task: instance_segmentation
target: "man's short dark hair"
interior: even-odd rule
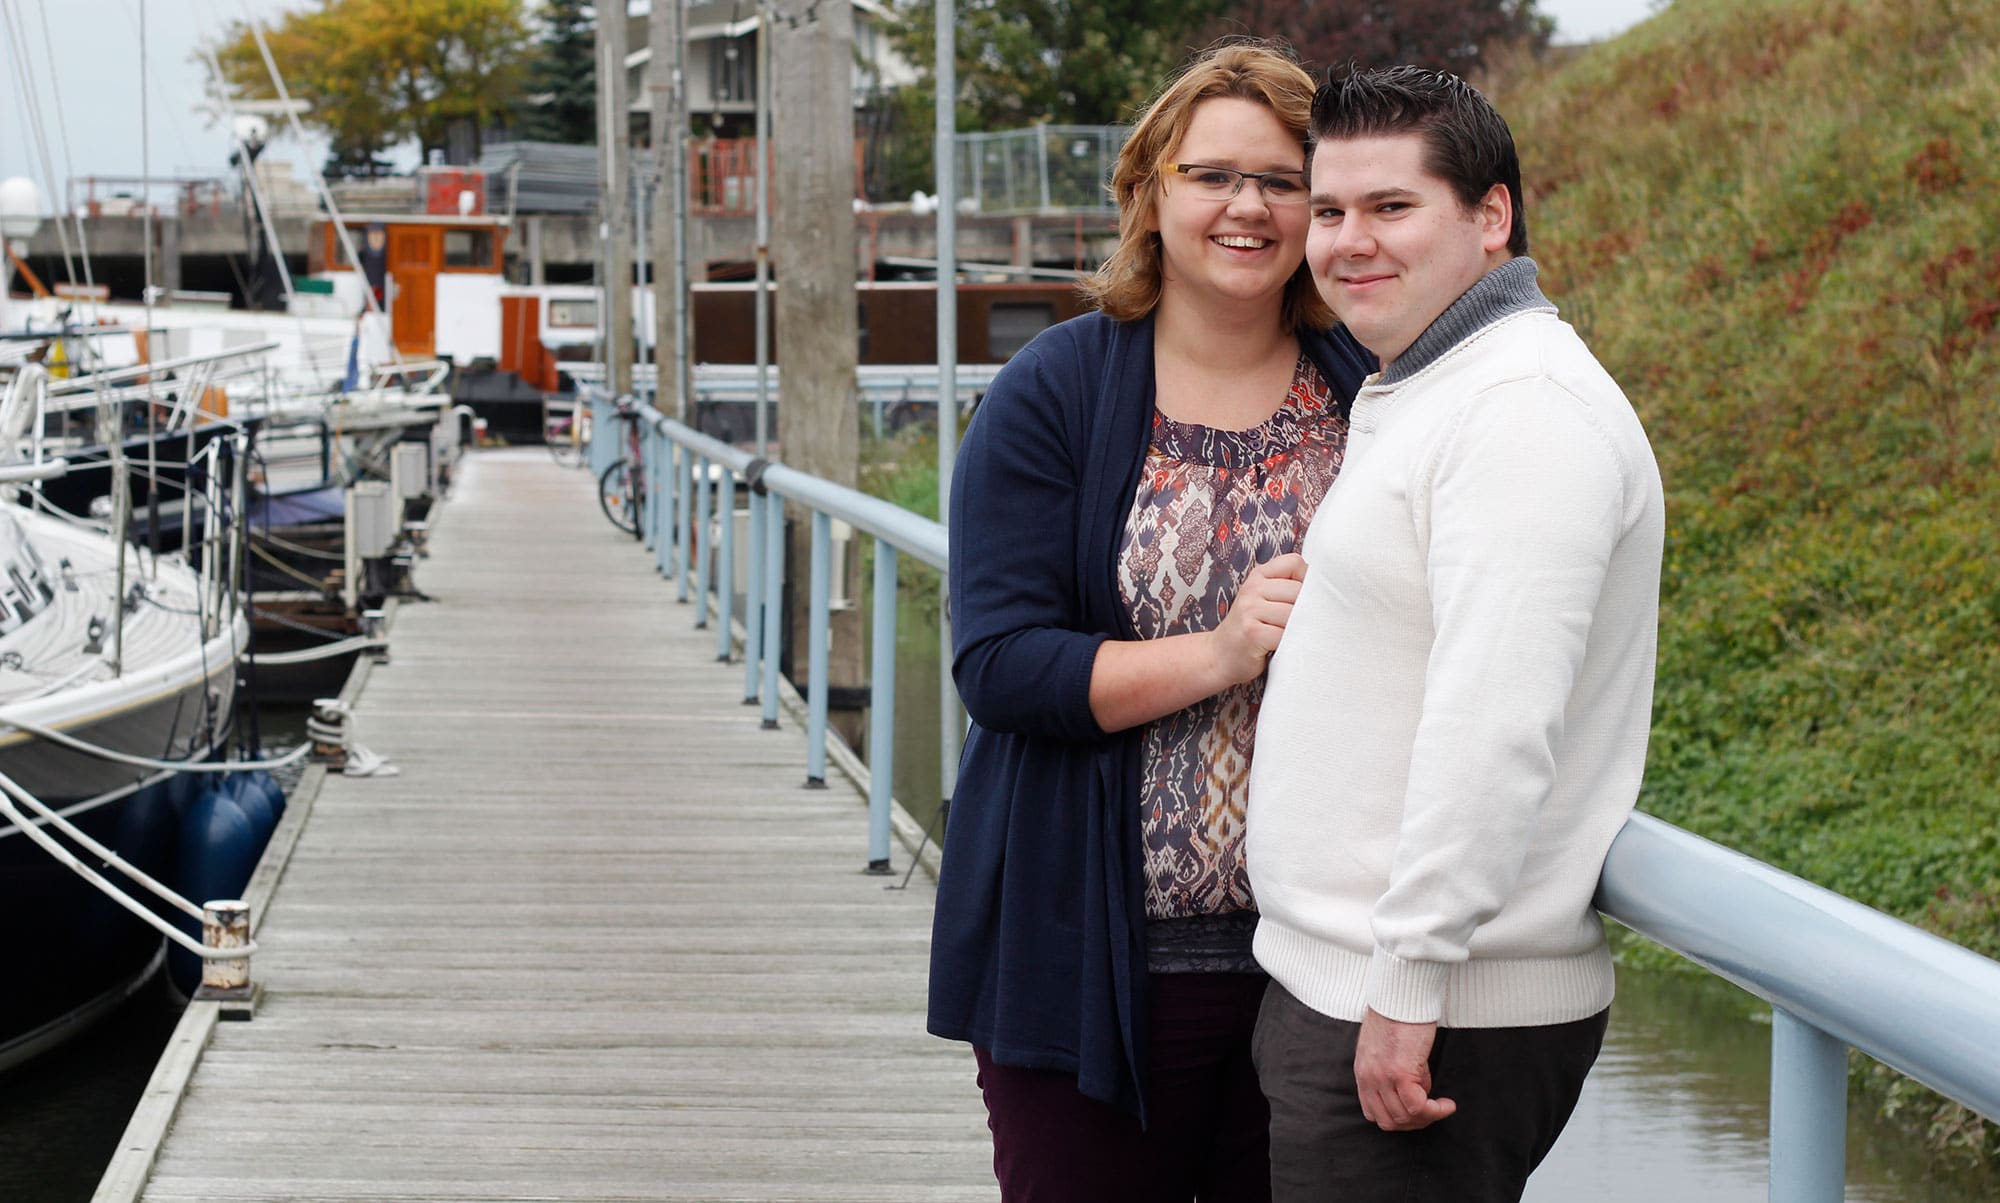
[[[1517,152],[1507,123],[1481,93],[1454,74],[1407,65],[1364,70],[1351,66],[1331,69],[1313,100],[1310,132],[1312,141],[1417,133],[1427,146],[1425,168],[1448,183],[1467,210],[1474,208],[1495,183],[1505,185],[1514,212],[1508,250],[1515,256],[1527,254],[1528,240]]]

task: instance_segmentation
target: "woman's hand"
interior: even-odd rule
[[[1251,569],[1219,625],[1206,635],[1218,674],[1225,687],[1254,679],[1262,671],[1269,656],[1278,648],[1306,573],[1306,562],[1300,554],[1290,552]]]
[[[1092,715],[1105,732],[1122,730],[1167,715],[1256,677],[1279,642],[1306,571],[1304,559],[1289,553],[1251,570],[1218,627],[1210,631],[1131,641],[1110,640],[1100,644],[1089,686]]]

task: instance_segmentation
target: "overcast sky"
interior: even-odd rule
[[[27,175],[47,194],[73,178],[141,175],[149,156],[151,176],[227,176],[228,130],[203,113],[207,71],[195,61],[197,44],[216,42],[227,24],[253,11],[268,21],[311,0],[0,0],[0,178]],[[1661,0],[1540,0],[1540,9],[1558,20],[1558,42],[1585,41],[1611,36],[1647,17]],[[324,159],[323,145],[304,151],[289,136],[275,139],[267,156],[315,166]],[[50,165],[45,172],[22,89],[24,76],[34,82]],[[140,104],[142,75],[151,105]],[[23,42],[29,59],[24,70],[20,54]]]

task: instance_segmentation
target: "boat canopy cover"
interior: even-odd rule
[[[248,508],[252,529],[313,524],[340,520],[344,513],[344,497],[342,489],[337,485],[320,487],[273,495],[259,495],[253,498]]]

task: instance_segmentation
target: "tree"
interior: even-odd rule
[[[426,153],[445,147],[454,128],[470,128],[475,152],[480,135],[510,109],[523,77],[528,39],[520,0],[322,0],[320,7],[292,14],[265,35],[289,92],[312,102],[314,108],[301,119],[331,138],[330,166],[372,174],[383,151],[406,139],[416,139]],[[229,27],[215,52],[225,81],[239,96],[270,97],[276,94],[250,29],[239,21]]]
[[[1249,33],[1286,39],[1315,72],[1352,62],[1366,67],[1406,63],[1448,70],[1463,76],[1477,74],[1497,49],[1523,45],[1536,52],[1546,47],[1554,29],[1554,19],[1537,12],[1535,0],[1307,0],[1226,0],[1215,33]]]
[[[595,14],[586,0],[544,0],[536,21],[540,32],[526,69],[525,93],[517,102],[514,121],[517,134],[524,139],[594,145],[597,127],[594,37]]]
[[[1204,31],[1220,13],[1222,0],[962,0],[958,8],[954,48],[958,88],[957,128],[963,132],[1021,128],[1035,124],[1109,124],[1129,122],[1205,38]],[[902,26],[896,35],[896,49],[918,72],[918,81],[897,90],[881,119],[885,135],[879,151],[871,148],[871,192],[903,197],[916,188],[932,190],[936,43],[934,5],[928,0],[903,0],[896,10]]]

